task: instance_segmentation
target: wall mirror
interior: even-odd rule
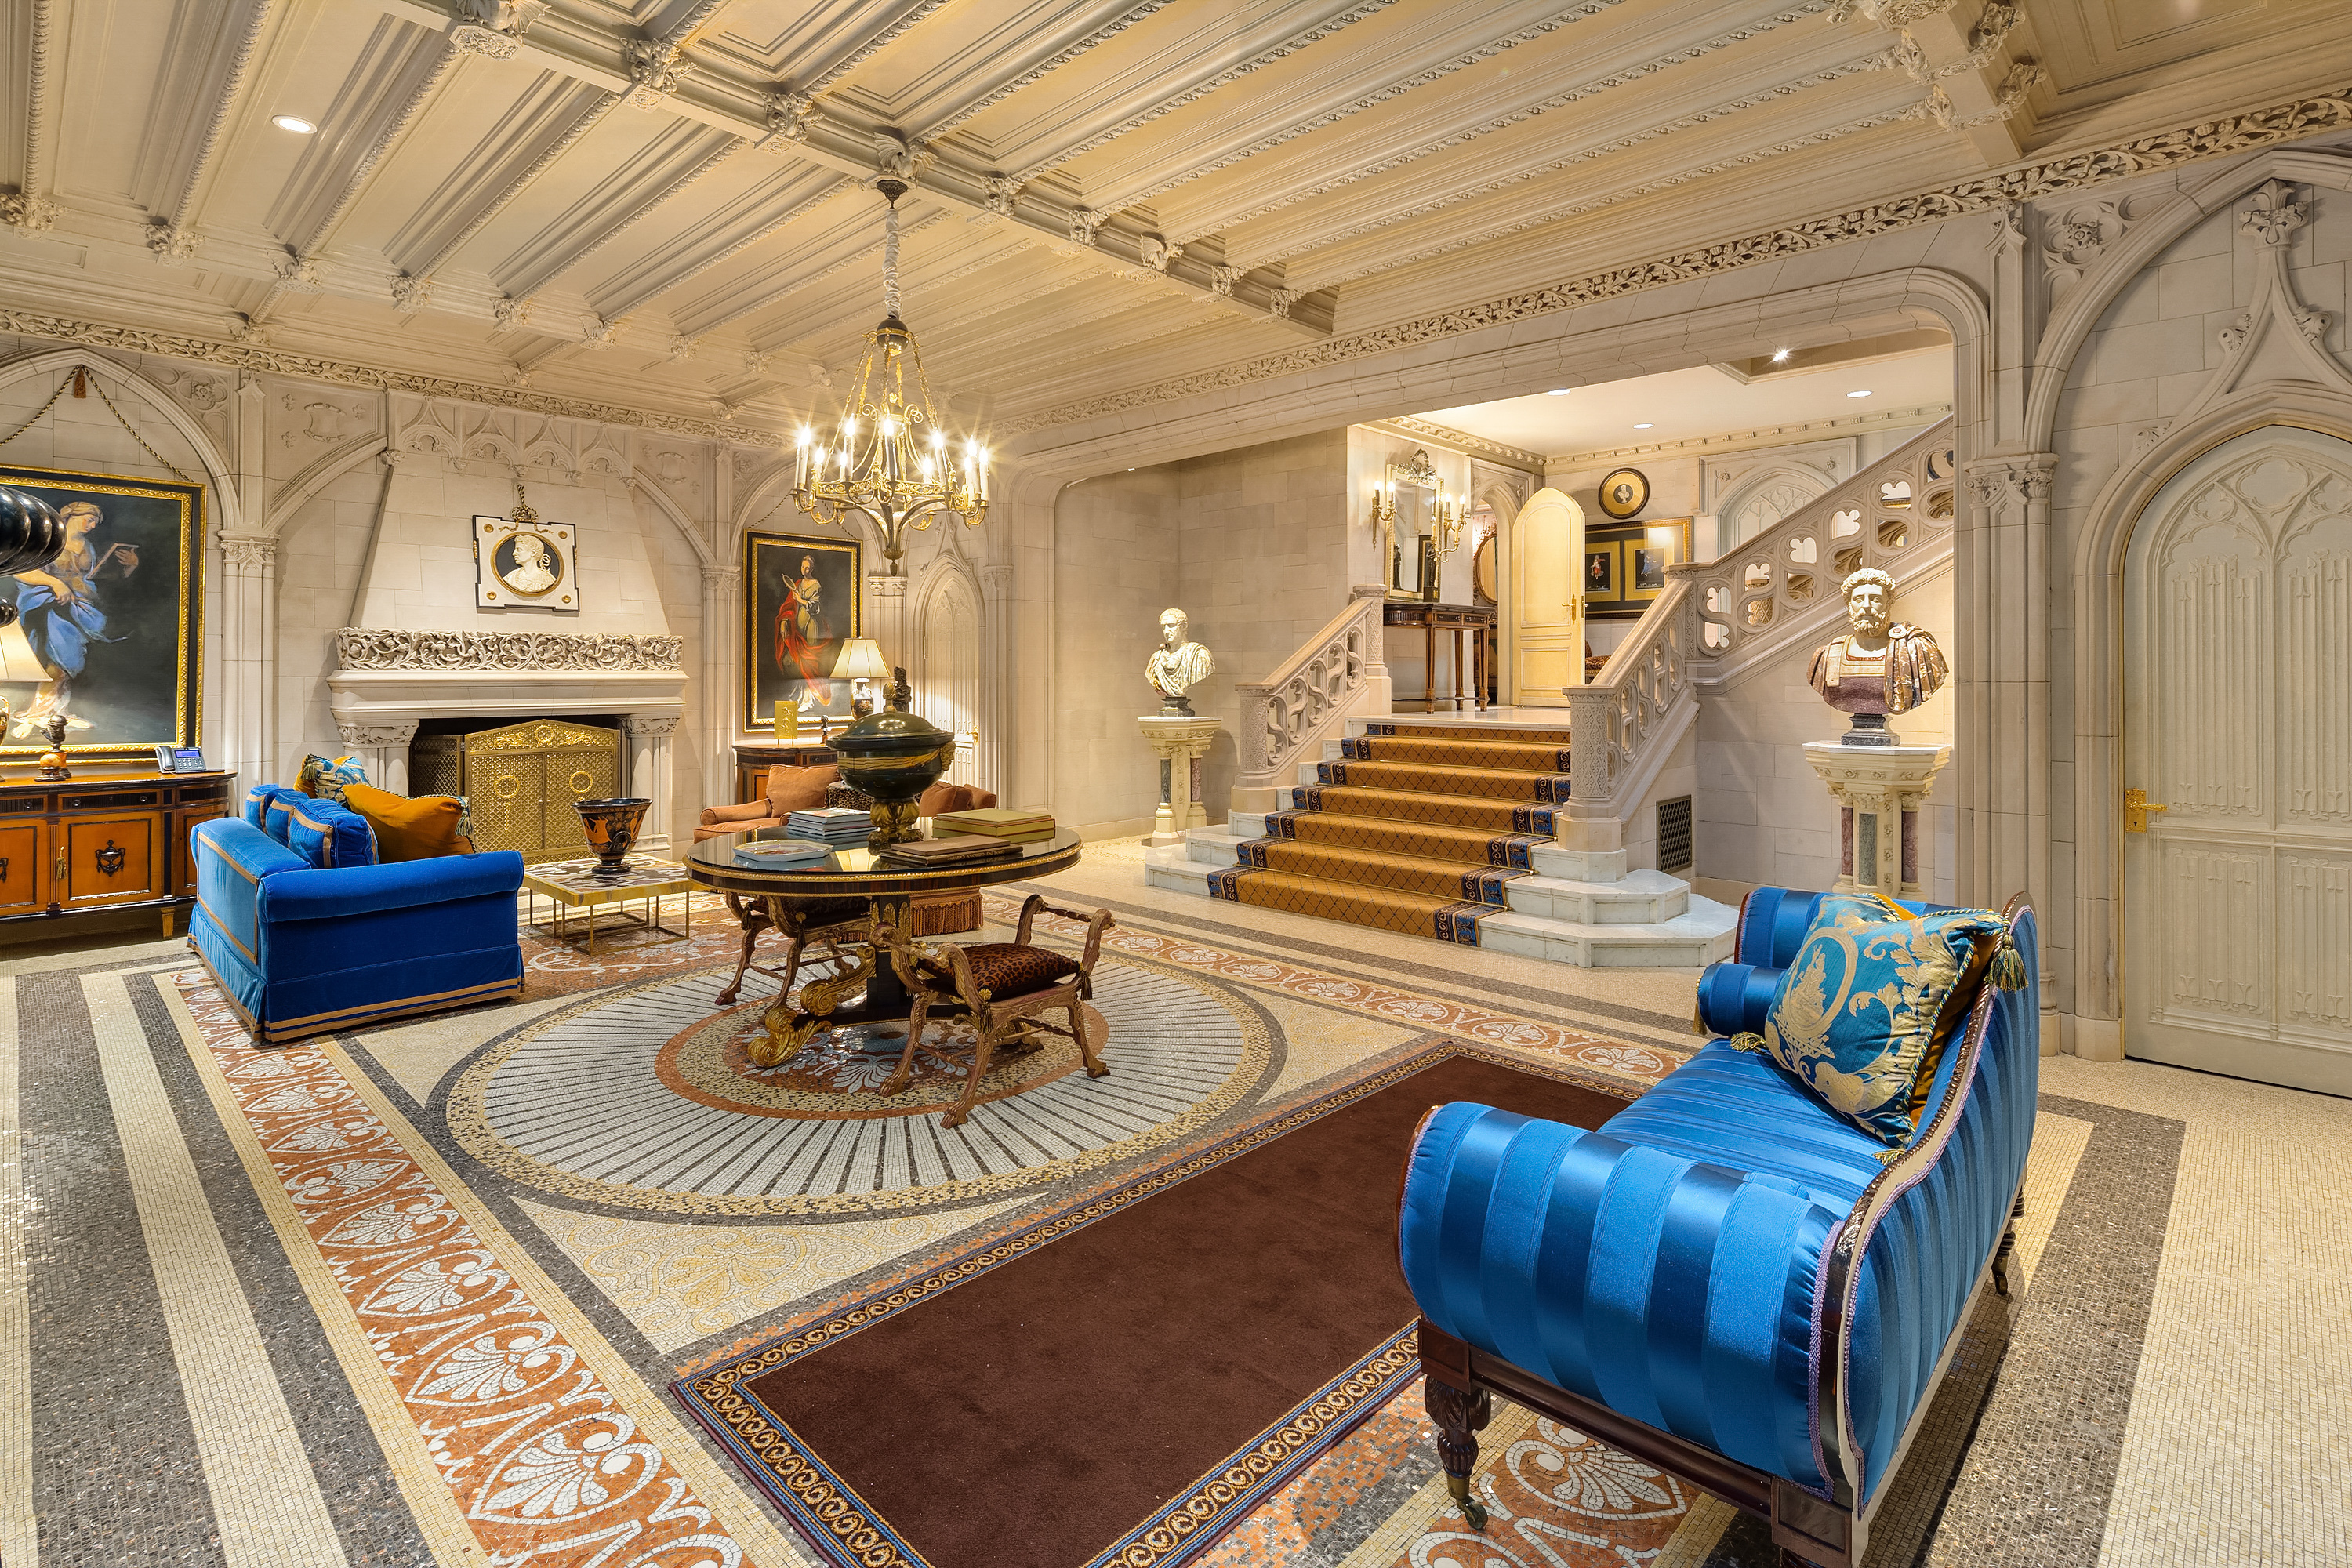
[[[1390,597],[1429,601],[1436,596],[1437,574],[1442,553],[1438,534],[1443,490],[1433,461],[1425,449],[1416,449],[1407,462],[1388,464],[1377,505],[1383,529],[1383,554],[1387,563]]]

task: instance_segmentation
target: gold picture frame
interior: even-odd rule
[[[1633,468],[1620,468],[1604,476],[1597,486],[1597,498],[1601,511],[1612,520],[1624,521],[1633,519],[1649,504],[1651,487],[1646,476]]]
[[[1588,557],[1603,549],[1614,552],[1613,592],[1603,597],[1587,592],[1586,605],[1588,619],[1636,619],[1664,591],[1667,581],[1666,567],[1692,560],[1695,518],[1680,518],[1626,524],[1588,527],[1585,546]]]
[[[16,712],[0,759],[27,761],[48,748],[38,733],[16,733],[48,704],[78,721],[62,747],[68,755],[152,763],[157,746],[195,749],[202,744],[205,545],[205,486],[195,483],[9,464],[0,467],[0,484],[32,494],[59,511],[68,529],[68,548],[55,563],[0,580],[0,594],[17,606],[21,616],[0,633],[0,689]],[[69,603],[96,613],[73,616],[74,633],[50,633]],[[80,592],[59,597],[54,585],[70,579]],[[68,672],[56,679],[53,664]]]
[[[793,702],[801,722],[849,720],[849,684],[832,676],[843,645],[862,634],[862,547],[857,542],[751,531],[744,535],[742,546],[743,622],[741,726],[746,732],[773,731],[777,703]]]

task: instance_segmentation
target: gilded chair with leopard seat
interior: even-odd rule
[[[1089,1079],[1108,1074],[1087,1021],[1092,973],[1106,932],[1115,923],[1108,910],[1084,911],[1057,908],[1033,892],[1023,903],[1013,942],[922,944],[910,931],[877,926],[877,932],[911,999],[907,1041],[896,1073],[876,1090],[886,1098],[904,1091],[912,1081],[917,1054],[967,1076],[961,1097],[944,1113],[941,1126],[953,1128],[967,1120],[991,1067],[1000,1057],[1027,1054],[1041,1047],[1048,1036],[1074,1040]],[[1033,927],[1040,912],[1086,924],[1083,950],[1076,956],[1032,943]],[[968,1015],[974,1031],[968,1045],[950,1037],[931,1043],[923,1037],[933,1010]],[[1066,1014],[1067,1027],[1047,1021],[1042,1015],[1058,1010]]]

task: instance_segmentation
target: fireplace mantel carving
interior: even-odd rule
[[[336,633],[339,668],[374,670],[571,670],[602,672],[679,671],[683,638],[673,636],[593,635],[533,632],[420,631],[348,627]]]

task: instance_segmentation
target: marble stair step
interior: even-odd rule
[[[1507,907],[1517,912],[1577,923],[1610,926],[1662,924],[1686,913],[1692,896],[1688,882],[1654,870],[1636,870],[1615,881],[1572,879],[1538,874],[1517,877],[1505,886]]]
[[[1318,763],[1299,763],[1298,784],[1370,789],[1407,795],[1437,795],[1549,804],[1546,791],[1565,795],[1556,784],[1568,775],[1557,773],[1342,760]]]
[[[1670,920],[1649,923],[1607,924],[1561,920],[1509,910],[1484,917],[1479,923],[1479,946],[1518,956],[1582,967],[1655,967],[1696,968],[1730,956],[1736,943],[1737,909],[1691,893],[1685,912]],[[1213,859],[1193,858],[1171,847],[1146,850],[1146,881],[1150,886],[1206,899],[1211,871],[1234,863],[1232,847],[1244,836],[1221,829],[1193,829],[1188,837],[1188,851],[1221,856]],[[1328,921],[1337,930],[1347,922]]]
[[[1656,967],[1697,968],[1731,956],[1736,945],[1737,909],[1691,894],[1687,911],[1670,921],[1642,924],[1600,924],[1557,920],[1510,911],[1485,918],[1480,923],[1480,945],[1490,950],[1583,967]]]

